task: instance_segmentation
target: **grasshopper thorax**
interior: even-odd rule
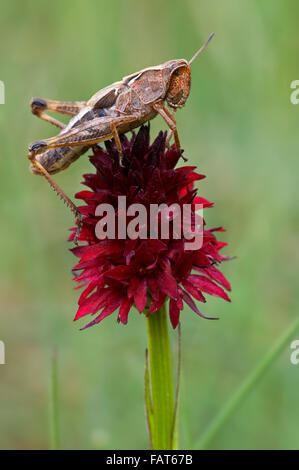
[[[169,86],[165,96],[167,104],[172,108],[176,109],[177,108],[183,107],[189,95],[191,84],[191,70],[190,66],[186,60],[183,59],[174,61],[171,65],[172,71],[170,78]]]

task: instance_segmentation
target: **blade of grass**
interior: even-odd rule
[[[152,448],[153,423],[153,409],[151,393],[150,386],[149,365],[148,360],[148,349],[146,349],[145,360],[145,372],[144,385],[145,391],[144,389],[145,395],[145,405],[146,419],[148,430],[150,445],[151,450]]]
[[[60,450],[59,427],[59,416],[58,393],[58,375],[57,356],[57,352],[55,348],[52,353],[51,362],[51,391],[50,410],[51,444],[51,450]]]
[[[174,414],[172,427],[171,432],[171,438],[172,448],[175,448],[175,443],[179,442],[178,441],[178,425],[177,427],[178,419],[178,414],[179,398],[180,390],[181,368],[181,325],[179,322],[178,327],[178,344],[177,367],[177,373],[176,386],[175,397]]]
[[[257,383],[264,375],[281,352],[288,343],[296,331],[299,327],[299,318],[297,318],[279,339],[247,378],[229,401],[215,418],[201,437],[197,443],[195,449],[207,449],[218,433],[238,407],[246,398]]]

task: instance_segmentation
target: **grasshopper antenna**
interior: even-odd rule
[[[189,62],[189,64],[190,66],[201,53],[206,47],[210,41],[213,37],[215,33],[213,32],[212,32],[207,40],[203,45],[195,54],[191,59]]]

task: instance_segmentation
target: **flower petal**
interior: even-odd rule
[[[169,306],[169,310],[170,320],[172,325],[174,329],[176,328],[179,322],[180,314],[180,310],[177,304],[177,302],[172,299],[170,299]]]
[[[189,275],[187,279],[190,283],[192,283],[202,291],[206,293],[211,295],[220,297],[230,302],[230,299],[224,290],[206,277],[198,275]]]
[[[119,310],[118,321],[124,324],[127,324],[128,316],[128,314],[133,304],[133,299],[125,298],[124,298],[120,306]]]
[[[141,278],[135,276],[131,278],[130,285],[128,289],[128,296],[134,298],[134,300],[136,307],[140,314],[141,313],[142,313],[146,305],[147,301],[147,281],[145,277]]]
[[[182,290],[182,297],[183,299],[191,309],[201,317],[206,319],[213,320],[218,320],[218,318],[216,317],[208,317],[201,313],[198,309],[195,303],[188,293]]]
[[[120,241],[112,240],[103,240],[98,243],[90,246],[84,253],[82,257],[82,261],[86,261],[92,259],[93,259],[99,256],[104,256],[119,255],[122,251],[122,247],[121,243],[118,242]]]
[[[159,288],[162,292],[177,301],[178,295],[177,283],[175,279],[171,274],[164,272],[159,272],[157,275],[157,284]]]

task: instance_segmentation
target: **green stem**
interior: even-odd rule
[[[59,413],[58,406],[58,376],[57,357],[57,353],[55,349],[52,354],[51,363],[51,407],[50,411],[51,429],[51,450],[60,450],[59,429],[59,421],[58,417]]]
[[[168,321],[165,304],[159,311],[153,313],[147,317],[148,346],[150,365],[150,376],[151,392],[153,411],[147,410],[151,415],[151,432],[152,448],[155,450],[170,450],[176,447],[176,442],[172,443],[172,431],[174,416],[174,403],[171,359],[170,344],[168,328]]]
[[[280,353],[289,342],[296,331],[299,327],[299,319],[297,318],[287,331],[281,336],[277,342],[256,367],[233,396],[232,398],[224,407],[212,422],[208,428],[204,433],[198,442],[196,448],[199,449],[207,449],[212,441],[224,425],[241,403],[247,396],[269,368]]]

